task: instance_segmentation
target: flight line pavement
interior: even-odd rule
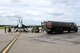
[[[49,35],[44,32],[40,33],[21,33],[20,37],[18,39],[12,47],[9,52],[10,53],[80,53],[80,30],[76,33],[69,33],[59,34],[55,34]]]
[[[5,34],[4,29],[0,29],[0,51],[5,48],[6,44],[7,46],[9,42],[15,37],[16,33],[10,33],[6,32]]]
[[[11,48],[9,52],[7,53],[80,53],[80,27],[77,33],[72,33],[74,32],[70,33],[58,34],[50,34],[52,35],[46,34],[46,32],[37,33],[33,33],[23,32],[21,34],[18,38],[14,44]],[[16,33],[5,33],[7,34],[3,33],[0,32],[0,39],[1,37],[0,43],[1,41],[0,46],[0,50],[6,46],[10,41],[8,40],[12,40],[15,36],[14,34]]]

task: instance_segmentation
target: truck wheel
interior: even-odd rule
[[[59,32],[60,32],[58,28],[56,29],[55,30],[55,34],[59,34]]]
[[[60,29],[59,34],[62,34],[64,32],[61,30]]]
[[[67,31],[70,32],[70,30]]]
[[[63,28],[60,28],[59,33],[60,34],[64,33],[63,32]]]
[[[78,30],[75,30],[75,32],[78,32]]]
[[[52,34],[52,32],[51,31],[47,31],[47,34]]]
[[[75,28],[74,31],[77,32],[78,32],[78,28]]]

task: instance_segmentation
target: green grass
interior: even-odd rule
[[[4,29],[6,27],[0,27],[0,29]]]

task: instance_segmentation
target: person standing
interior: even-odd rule
[[[9,34],[11,32],[11,28],[9,26],[8,30]]]
[[[5,28],[5,34],[6,32],[6,26]]]

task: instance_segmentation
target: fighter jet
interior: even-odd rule
[[[15,29],[13,30],[20,31],[27,31],[25,30],[29,27],[25,25],[24,26],[21,16],[18,21],[18,22],[17,26],[15,26],[11,27]]]
[[[19,22],[15,25],[11,24],[7,25],[0,25],[1,26],[3,26],[11,29],[11,28],[15,30],[16,31],[28,31],[28,28],[33,29],[31,28],[37,27],[41,27],[41,25],[32,25],[28,24],[28,25],[23,24],[23,22],[22,17],[21,17],[17,15],[13,16],[1,16],[3,17],[7,17],[11,20]]]

